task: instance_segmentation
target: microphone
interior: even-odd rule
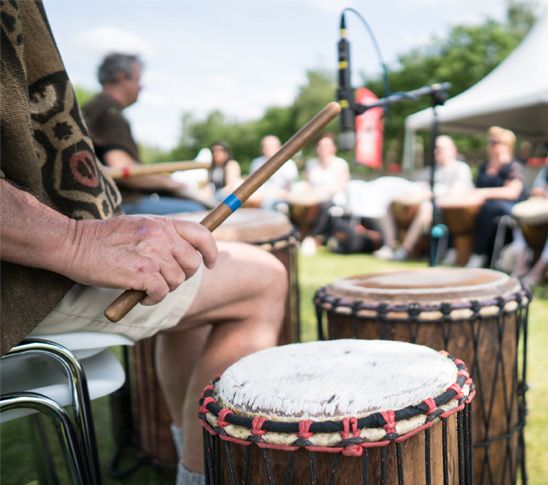
[[[336,94],[337,100],[340,104],[342,109],[340,119],[339,149],[344,150],[350,150],[354,149],[355,141],[355,114],[352,108],[354,101],[354,91],[351,85],[350,52],[350,45],[346,37],[346,29],[344,11],[341,15],[340,28],[340,39],[337,44],[338,56],[338,86]]]

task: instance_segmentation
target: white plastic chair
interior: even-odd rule
[[[0,403],[0,422],[11,420],[36,411],[44,413],[52,420],[57,428],[62,447],[75,483],[101,484],[100,471],[90,404],[90,400],[110,394],[122,386],[125,380],[125,373],[119,362],[107,347],[115,345],[133,345],[133,341],[117,334],[82,332],[64,334],[46,335],[41,338],[34,336],[13,348],[0,361],[1,398]],[[74,410],[74,420],[70,419],[63,407],[70,405]]]

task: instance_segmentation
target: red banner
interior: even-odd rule
[[[378,169],[382,169],[383,151],[383,109],[379,107],[368,110],[362,115],[356,117],[356,143],[355,156],[358,163],[373,168]],[[377,96],[367,88],[361,87],[355,90],[356,102],[367,105],[377,101]]]

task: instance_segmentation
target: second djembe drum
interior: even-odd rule
[[[534,260],[539,257],[546,243],[548,235],[548,199],[544,198],[532,198],[515,205],[512,210],[512,215],[517,221],[527,242],[534,252]]]
[[[531,294],[518,281],[502,273],[490,270],[454,268],[427,268],[423,269],[362,275],[340,280],[317,291],[314,299],[317,309],[320,337],[324,338],[323,314],[327,314],[327,338],[390,339],[417,343],[434,348],[443,348],[460,357],[469,364],[471,375],[478,388],[478,395],[473,409],[474,483],[498,485],[515,483],[519,466],[523,477],[525,472],[523,430],[525,423],[525,390],[527,310]]]
[[[283,263],[287,270],[290,289],[286,303],[286,311],[283,325],[279,340],[280,345],[300,340],[299,307],[299,298],[296,257],[297,243],[291,224],[285,215],[276,212],[256,209],[240,209],[212,233],[217,241],[245,242],[258,246],[274,255]],[[154,464],[174,466],[177,462],[176,452],[171,437],[170,427],[171,419],[156,376],[154,355],[155,349],[155,337],[137,342],[133,352],[134,389],[137,403],[134,424],[138,431],[138,446]],[[182,214],[176,217],[199,222],[207,213],[196,213]]]
[[[482,206],[483,200],[472,195],[467,194],[466,198],[461,195],[451,195],[440,197],[437,201],[437,205],[441,209],[444,221],[447,226],[452,237],[457,255],[456,264],[462,266],[466,264],[473,251],[476,226],[476,220]]]
[[[320,485],[471,484],[470,425],[470,403],[474,394],[474,386],[463,362],[425,347],[399,342],[351,340],[288,345],[261,351],[244,358],[228,368],[220,378],[204,389],[199,414],[204,430],[204,448],[206,484],[270,484]]]

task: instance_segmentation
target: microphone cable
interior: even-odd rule
[[[368,33],[375,50],[381,66],[382,70],[382,79],[384,91],[384,97],[388,97],[391,93],[390,88],[387,69],[381,50],[374,34],[371,28],[365,18],[355,9],[350,7],[347,7],[342,10],[341,14],[341,18],[344,16],[345,12],[350,12],[357,16],[362,23],[364,27]]]

